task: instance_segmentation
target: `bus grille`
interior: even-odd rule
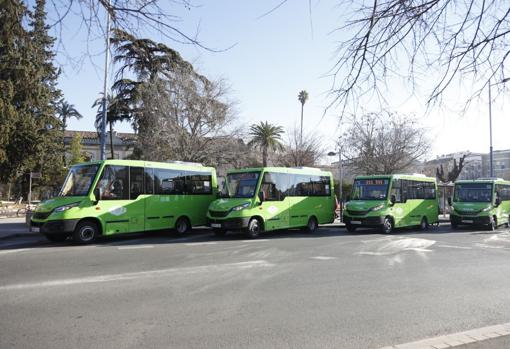
[[[357,215],[366,215],[369,211],[370,210],[365,210],[361,211],[355,210],[347,209],[347,213],[350,215],[356,216]]]
[[[461,215],[465,215],[469,216],[472,215],[476,215],[481,212],[481,210],[467,211],[456,209],[455,210],[456,212]]]
[[[48,218],[52,212],[53,211],[48,211],[50,212],[35,212],[32,218],[39,220],[43,220]]]
[[[226,217],[229,213],[229,211],[217,211],[209,210],[209,213],[211,217]]]

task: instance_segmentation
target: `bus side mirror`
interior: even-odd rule
[[[406,203],[407,201],[407,197],[403,196],[401,201],[402,203]]]
[[[390,201],[393,206],[396,202],[396,197],[393,193],[390,197]]]
[[[100,199],[100,188],[96,187],[93,191],[94,200],[96,204],[97,204]]]
[[[495,206],[499,206],[501,204],[501,200],[500,197],[496,197],[495,202]]]
[[[260,204],[262,204],[265,200],[266,199],[265,192],[263,191],[259,191],[258,195],[259,201],[260,199]]]
[[[449,206],[452,206],[452,198],[450,197],[448,197],[447,200]]]

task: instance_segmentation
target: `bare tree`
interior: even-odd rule
[[[400,172],[408,169],[428,152],[430,145],[429,141],[425,136],[425,131],[419,126],[415,120],[408,116],[403,116],[385,111],[379,114],[373,113],[366,114],[359,118],[352,118],[350,126],[342,138],[343,154],[354,170],[361,174],[388,174]]]
[[[332,72],[335,77],[333,89],[334,98],[332,105],[338,103],[344,107],[366,94],[375,94],[384,102],[383,88],[389,78],[401,78],[409,83],[413,92],[416,84],[425,81],[431,81],[433,85],[427,102],[440,102],[442,94],[455,82],[468,81],[474,85],[466,103],[476,96],[492,81],[502,89],[508,76],[508,64],[507,59],[510,53],[510,5],[508,1],[500,0],[488,1],[466,0],[416,0],[410,1],[394,0],[374,1],[350,1],[343,4],[350,7],[352,14],[346,25],[338,29],[345,33],[351,33],[346,40],[342,41],[337,50],[337,61]]]
[[[305,135],[303,139],[302,139],[300,130],[295,128],[290,132],[288,133],[288,137],[284,145],[284,150],[278,154],[277,163],[282,166],[294,167],[299,166],[315,166],[325,153],[320,139],[317,135],[311,134]]]
[[[460,158],[459,159],[459,163],[454,157],[453,162],[453,166],[451,169],[447,169],[448,173],[447,171],[446,177],[443,165],[442,163],[439,168],[436,168],[436,177],[439,181],[443,183],[454,182],[458,178],[461,173],[463,168],[464,168],[464,162],[467,155],[465,154]]]

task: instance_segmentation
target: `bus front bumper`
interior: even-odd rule
[[[358,217],[344,216],[346,215],[343,216],[343,222],[350,225],[354,226],[367,227],[378,227],[384,224],[384,216],[380,216]]]
[[[59,234],[69,234],[73,232],[79,219],[73,219],[71,220],[55,220],[43,222],[38,222],[31,220],[30,229],[31,232],[38,232],[44,234],[58,235]]]
[[[242,230],[247,228],[249,223],[250,217],[241,218],[220,219],[208,218],[207,221],[207,225],[214,229],[237,230]]]
[[[451,214],[450,215],[450,219],[451,223],[459,225],[467,224],[478,225],[488,225],[490,222],[490,216],[462,216]]]

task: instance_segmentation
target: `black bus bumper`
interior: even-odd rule
[[[77,224],[79,220],[77,219],[70,220],[57,220],[42,222],[36,222],[31,219],[30,230],[34,231],[38,229],[40,233],[47,235],[69,235],[74,231]]]
[[[486,225],[490,224],[490,216],[475,216],[477,217],[469,216],[461,216],[450,214],[450,221],[452,224],[461,225]]]
[[[345,216],[344,214],[343,218],[343,222],[347,225],[349,225],[359,227],[379,227],[383,225],[384,223],[384,217],[382,216],[364,217],[357,217]]]
[[[213,229],[236,230],[242,230],[247,228],[251,217],[244,217],[242,218],[219,219],[207,218],[207,225]]]

